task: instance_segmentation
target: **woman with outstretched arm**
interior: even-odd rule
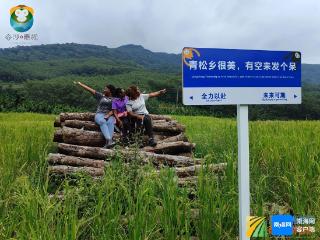
[[[98,104],[95,116],[95,121],[100,127],[101,131],[103,134],[106,140],[105,148],[109,148],[114,146],[114,143],[112,139],[114,131],[114,127],[115,119],[113,115],[112,106],[113,95],[114,93],[115,87],[112,85],[106,85],[105,89],[104,89],[103,93],[99,92],[80,82],[76,82],[74,83],[78,85],[89,92],[97,99],[98,103]]]
[[[157,144],[154,138],[152,122],[151,118],[147,109],[146,108],[145,101],[149,99],[149,98],[156,97],[160,96],[166,93],[166,89],[163,89],[159,91],[150,93],[148,94],[141,94],[139,88],[136,86],[132,86],[128,88],[127,93],[129,100],[126,105],[126,107],[128,114],[131,118],[136,124],[136,125],[141,126],[141,125],[144,127],[149,138],[148,145],[153,146],[153,148]]]

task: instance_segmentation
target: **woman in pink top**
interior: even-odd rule
[[[116,119],[117,124],[121,130],[122,134],[122,139],[124,143],[128,143],[128,134],[130,131],[130,125],[126,109],[126,105],[128,101],[128,97],[125,95],[125,91],[121,88],[117,88],[115,91],[115,97],[112,101],[112,107],[113,113]]]

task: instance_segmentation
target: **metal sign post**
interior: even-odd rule
[[[246,236],[246,225],[247,217],[250,216],[250,192],[249,169],[249,134],[248,111],[248,105],[237,105],[237,120],[238,142],[238,177],[239,199],[239,222],[240,240],[247,240],[251,239]]]

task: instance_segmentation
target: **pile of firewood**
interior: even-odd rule
[[[132,149],[123,147],[117,147],[113,149],[109,149],[101,148],[105,145],[105,140],[98,125],[94,123],[94,113],[61,113],[54,123],[56,130],[54,136],[54,142],[58,143],[57,148],[59,153],[50,153],[48,158],[49,166],[49,174],[65,175],[82,171],[87,173],[94,177],[100,177],[104,175],[104,171],[110,160],[115,154],[120,152],[126,158],[125,161],[129,164],[132,159],[137,155],[141,158],[143,163],[151,163],[158,169],[164,166],[175,168],[176,173],[179,179],[179,184],[182,185],[192,182],[196,182],[196,174],[201,168],[202,160],[192,158],[192,152],[195,147],[195,143],[190,143],[184,133],[185,127],[168,116],[156,115],[150,115],[153,121],[153,129],[155,134],[155,138],[158,143],[155,147],[146,146],[141,148],[132,157]],[[214,172],[219,172],[225,170],[226,164],[222,163],[208,166],[208,168]],[[120,134],[116,133],[114,138],[120,140]]]

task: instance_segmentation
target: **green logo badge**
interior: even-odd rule
[[[25,32],[29,30],[33,25],[33,21],[34,10],[30,7],[23,5],[19,5],[10,9],[10,23],[12,27],[12,28],[18,32]]]
[[[267,218],[263,217],[249,216],[251,217],[247,217],[247,231],[246,233],[247,237],[267,237],[268,235],[267,228],[267,224],[266,219]]]

